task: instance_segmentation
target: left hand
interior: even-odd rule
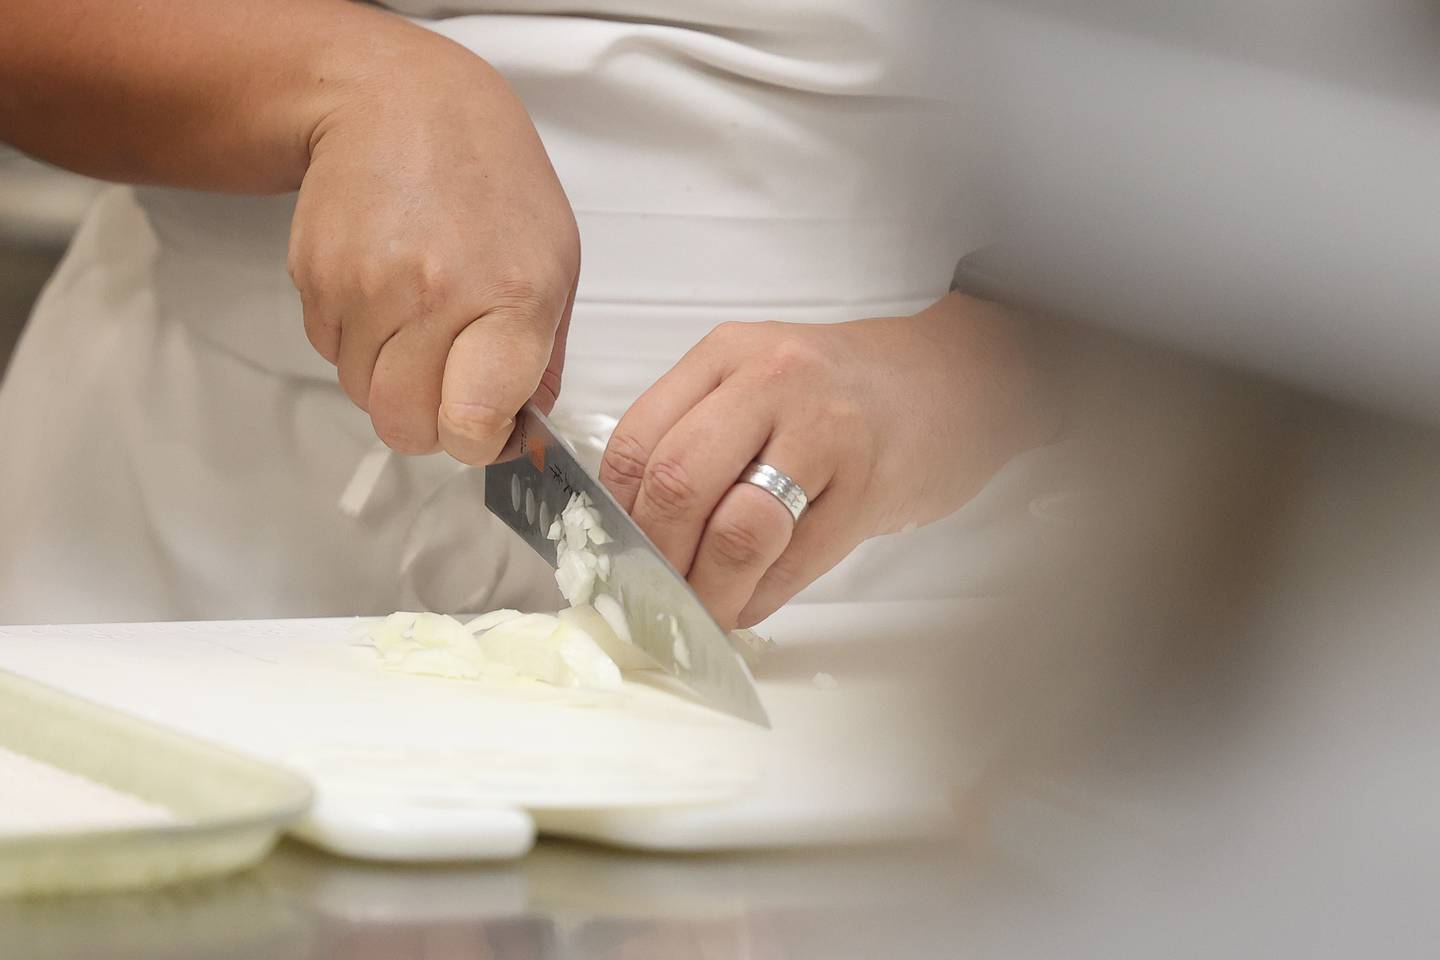
[[[768,616],[869,537],[935,521],[961,507],[1012,455],[1045,441],[1053,430],[1018,332],[1019,321],[996,306],[956,294],[911,317],[889,317],[834,324],[730,323],[717,327],[633,405],[618,425],[602,460],[601,479],[692,586],[723,627],[750,626]],[[772,494],[736,479],[757,459],[792,477],[807,493],[811,504],[798,523]]]

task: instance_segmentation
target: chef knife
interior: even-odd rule
[[[530,403],[517,416],[515,435],[507,449],[511,457],[486,467],[485,505],[554,568],[557,564],[557,544],[546,537],[549,527],[578,491],[587,493],[611,542],[594,547],[610,557],[610,576],[596,582],[596,594],[613,596],[624,612],[631,641],[704,702],[724,712],[766,727],[770,724],[745,661],[687,583],[599,481],[579,461],[573,448],[555,432],[548,419]]]

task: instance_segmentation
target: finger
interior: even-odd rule
[[[627,513],[634,509],[651,455],[660,441],[680,419],[720,385],[725,372],[716,351],[706,348],[703,342],[686,353],[677,364],[639,397],[624,414],[613,432],[601,459],[600,478]]]
[[[466,326],[454,339],[444,366],[437,431],[443,448],[458,460],[474,465],[489,464],[499,455],[514,427],[514,416],[537,389],[552,353],[554,335],[563,306],[557,298],[549,319],[543,316],[547,306],[535,300],[496,308]]]
[[[454,332],[435,319],[422,319],[406,325],[383,343],[375,363],[369,389],[369,410],[376,435],[394,451],[406,454],[434,453],[439,447],[437,416],[440,404],[441,383]]]
[[[565,361],[568,337],[578,284],[578,273],[575,280],[572,284],[556,330],[548,362],[535,392],[531,399],[542,412],[548,415],[553,409],[559,398]]]
[[[798,525],[785,505],[769,492],[750,483],[734,483],[708,520],[687,578],[694,589],[723,625],[732,626],[771,567],[784,555],[802,525],[810,526],[810,514],[803,515]],[[757,459],[786,474],[806,491],[807,496],[818,500],[828,489],[838,467],[837,447],[832,443],[816,444],[814,436],[787,434],[768,443]]]
[[[780,557],[791,539],[795,523],[787,509],[772,495],[750,484],[732,484],[711,516],[702,536],[688,579],[703,603],[723,629],[732,629],[739,614],[749,601],[766,570]]]
[[[865,538],[863,523],[856,506],[860,496],[840,480],[826,489],[824,498],[816,500],[802,516],[782,554],[764,573],[736,619],[736,626],[749,627],[768,617],[798,593],[840,562]]]
[[[406,310],[414,310],[387,298],[371,301],[353,299],[348,303],[337,303],[333,309],[337,316],[338,336],[337,356],[338,378],[342,388],[352,401],[363,410],[370,412],[372,406],[370,392],[375,366],[382,348],[395,332],[403,327]]]
[[[631,512],[635,522],[682,574],[687,574],[695,557],[696,549],[712,513],[743,471],[765,445],[774,426],[776,406],[774,394],[741,377],[731,377],[691,408],[657,443],[643,471],[641,485]]]
[[[575,282],[572,286],[556,334],[549,361],[538,386],[530,399],[542,413],[549,415],[557,403],[561,388],[568,336],[578,283],[578,273]],[[513,429],[499,454],[494,458],[495,462],[506,462],[520,455],[518,435]]]

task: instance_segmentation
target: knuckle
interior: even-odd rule
[[[767,539],[749,518],[733,516],[716,519],[711,525],[707,539],[708,552],[719,567],[729,570],[751,569],[764,564],[768,558]]]
[[[357,294],[362,303],[373,303],[383,296],[390,284],[392,275],[389,266],[380,261],[370,260],[357,263],[353,277],[353,292]]]
[[[460,273],[453,266],[450,258],[430,249],[400,246],[384,250],[373,250],[357,258],[352,269],[352,287],[362,302],[403,304],[418,317],[438,312],[456,297]]]
[[[684,466],[676,460],[668,458],[659,458],[649,462],[642,473],[641,490],[650,513],[661,521],[672,521],[687,518],[692,514],[698,501],[698,494],[695,486]]]
[[[308,274],[301,256],[296,249],[292,246],[287,254],[286,263],[286,271],[292,283],[298,288],[303,289],[305,278]]]
[[[406,268],[415,293],[417,305],[427,313],[436,312],[455,296],[456,274],[446,259],[432,254],[421,254]]]
[[[789,378],[814,375],[823,365],[823,359],[816,347],[799,336],[792,335],[781,339],[771,348],[768,367],[774,376]]]
[[[618,432],[613,435],[602,456],[600,470],[602,482],[628,487],[640,486],[644,478],[648,457],[644,446],[633,435]]]
[[[290,236],[286,249],[286,268],[288,276],[297,287],[303,289],[307,280],[315,273],[314,265],[323,258],[325,251],[314,244],[302,217],[297,215],[293,222]]]
[[[491,282],[486,289],[486,300],[493,309],[502,309],[530,318],[544,311],[551,297],[545,286],[532,276],[518,273],[512,273]]]
[[[732,321],[721,322],[709,332],[704,339],[713,346],[722,346],[733,343],[746,336],[753,325],[740,321]]]

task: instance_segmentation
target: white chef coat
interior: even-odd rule
[[[553,606],[559,601],[546,568],[484,511],[481,473],[439,456],[403,459],[378,448],[367,418],[338,390],[333,369],[308,346],[285,260],[294,197],[251,198],[117,186],[98,200],[36,308],[0,395],[0,622],[374,614],[416,606],[460,612],[498,605]],[[941,294],[955,258],[980,240],[979,225],[955,200],[965,176],[944,140],[951,132],[931,44],[934,0],[500,0],[414,3],[389,4],[474,50],[505,73],[529,108],[576,211],[585,255],[558,418],[579,441],[603,428],[715,324],[736,318],[821,322],[913,312]],[[811,600],[934,596],[990,590],[996,524],[1009,508],[980,504],[926,531],[873,541],[809,591]]]

